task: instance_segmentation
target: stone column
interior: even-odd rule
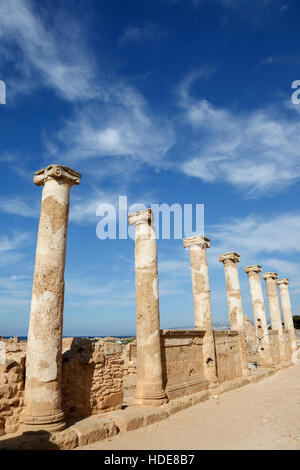
[[[230,320],[231,329],[239,332],[241,351],[241,363],[243,376],[247,376],[251,374],[248,368],[248,362],[244,326],[244,318],[240,291],[240,287],[237,264],[240,260],[240,255],[233,252],[220,255],[219,262],[223,262],[225,271],[227,297],[227,301]]]
[[[294,328],[292,312],[289,291],[288,287],[289,283],[289,279],[280,279],[275,283],[278,285],[279,289],[281,305],[283,315],[284,323],[284,328],[289,331],[291,340],[292,354],[296,351],[297,347],[296,342],[296,337]]]
[[[136,312],[137,356],[137,383],[134,403],[138,406],[160,406],[168,400],[163,386],[160,329],[159,306],[158,279],[157,260],[157,246],[154,227],[152,226],[153,216],[151,209],[148,209],[128,215],[130,225],[135,225],[135,268],[136,290]]]
[[[247,273],[249,282],[250,292],[252,303],[253,312],[256,334],[259,342],[258,349],[259,355],[261,359],[261,365],[272,365],[272,361],[271,348],[264,302],[260,276],[259,274],[262,270],[261,266],[257,265],[251,265],[244,268],[245,273]]]
[[[205,335],[203,341],[203,350],[205,373],[211,385],[217,384],[217,374],[214,339],[213,333],[212,316],[210,292],[210,284],[207,260],[206,249],[210,247],[210,239],[199,235],[183,239],[184,248],[189,248],[190,254],[192,284],[194,304],[194,317],[195,329],[205,330]]]
[[[34,182],[37,186],[44,185],[42,195],[41,211],[37,243],[31,307],[27,346],[26,363],[25,406],[21,418],[21,427],[25,430],[44,430],[51,431],[63,429],[65,425],[63,413],[61,409],[61,357],[64,295],[64,277],[70,190],[72,185],[79,185],[81,174],[61,165],[51,165],[35,173]]]
[[[280,361],[286,361],[285,347],[284,345],[285,341],[283,331],[280,309],[278,297],[276,287],[276,282],[278,274],[274,272],[263,273],[263,277],[266,282],[267,298],[268,296],[269,313],[271,322],[272,330],[277,330],[278,334],[279,347],[280,353]]]

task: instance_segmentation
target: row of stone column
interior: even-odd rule
[[[278,274],[274,272],[263,273],[262,276],[266,283],[267,296],[268,300],[269,312],[272,329],[278,332],[278,336],[280,360],[284,362],[291,359],[287,356],[287,351],[285,347],[286,339],[284,335],[284,330],[288,332],[289,333],[292,355],[296,349],[296,339],[294,330],[292,312],[288,287],[289,283],[289,279],[278,279]],[[272,363],[272,359],[269,335],[263,296],[259,272],[262,272],[262,267],[259,265],[254,265],[243,268],[248,275],[253,311],[256,335],[259,341],[259,352],[263,364],[267,365]],[[284,323],[284,329],[283,329],[279,301],[277,293],[276,285],[278,284]]]
[[[278,274],[273,272],[263,273],[263,278],[266,282],[267,295],[272,329],[277,331],[278,335],[279,352],[281,363],[289,360],[285,346],[286,342],[283,329],[282,324],[279,302],[276,287],[276,283],[279,287],[280,297],[284,321],[284,327],[289,333],[291,344],[292,352],[296,349],[296,345],[291,306],[288,288],[289,279],[281,279],[277,280]],[[262,290],[259,273],[263,270],[260,265],[251,265],[244,268],[245,273],[247,273],[248,277],[253,310],[255,329],[258,342],[258,350],[261,360],[259,365],[272,365],[272,360],[270,340]],[[236,253],[225,253],[219,257],[219,261],[224,263],[228,306],[231,328],[240,332],[241,336],[245,338],[244,331],[244,319],[240,291],[237,264],[240,260],[240,256]],[[245,340],[241,339],[242,343],[242,367],[244,371],[248,368],[247,354],[243,353],[246,349],[244,343]]]
[[[58,165],[51,165],[35,173],[34,181],[37,186],[43,185],[41,212],[38,235],[27,348],[25,394],[25,405],[21,420],[23,428],[31,429],[58,430],[65,426],[64,416],[61,407],[61,360],[64,290],[64,276],[69,205],[70,188],[80,183],[81,174],[66,167]],[[136,287],[137,357],[138,361],[135,403],[142,406],[153,406],[160,405],[167,401],[163,384],[161,355],[157,255],[157,249],[152,210],[148,209],[129,215],[129,223],[135,226],[135,261]],[[206,331],[203,347],[204,353],[204,364],[206,376],[212,386],[217,383],[217,374],[212,319],[209,276],[206,253],[206,249],[210,247],[210,240],[200,235],[184,239],[184,247],[188,247],[190,252],[195,321],[195,328]],[[219,257],[225,268],[228,306],[231,324],[231,328],[243,333],[243,316],[237,265],[240,256],[235,253],[227,253]],[[259,265],[245,268],[248,273],[256,326],[259,336],[261,329],[263,340],[261,345],[267,345],[267,327],[259,276]],[[276,273],[268,273],[264,275],[266,280],[272,326],[282,337],[283,333],[275,285]],[[292,317],[286,280],[280,280],[279,285],[286,327],[292,330]],[[243,374],[249,374],[245,345],[241,345]],[[246,339],[240,334],[242,344]]]
[[[135,401],[136,405],[149,406],[160,405],[166,401],[162,378],[160,334],[157,257],[157,247],[151,209],[129,215],[129,223],[136,226],[135,248],[136,295],[137,317],[137,383]],[[184,248],[189,248],[190,254],[194,307],[194,328],[206,331],[203,344],[204,366],[206,376],[212,386],[218,384],[212,318],[209,274],[207,260],[206,249],[210,247],[210,240],[201,235],[183,239]],[[244,376],[249,375],[243,313],[237,264],[240,260],[240,255],[233,252],[222,254],[218,259],[224,264],[226,283],[227,299],[231,329],[239,331],[242,372]],[[256,335],[259,340],[259,351],[261,358],[261,365],[272,365],[272,360],[268,329],[263,297],[259,274],[262,270],[259,265],[245,267],[245,271],[248,275],[254,315]],[[262,276],[266,281],[272,329],[278,331],[281,362],[287,358],[284,351],[284,338],[275,283],[277,273],[266,273]],[[288,279],[277,280],[279,286],[285,326],[290,332],[294,332],[291,308],[288,290]]]

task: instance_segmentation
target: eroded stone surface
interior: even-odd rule
[[[205,331],[195,330],[163,330],[161,333],[163,376],[166,391],[169,399],[172,399],[191,394],[209,388],[209,382],[205,374],[203,352],[203,343],[205,336]]]
[[[262,290],[259,272],[263,271],[260,265],[252,265],[244,268],[245,273],[247,273],[248,277],[251,298],[252,302],[253,314],[255,326],[256,337],[258,344],[257,344],[260,365],[264,366],[268,366],[272,365],[272,358],[269,334]]]
[[[21,419],[23,429],[57,430],[64,428],[64,418],[61,406],[61,361],[64,292],[64,277],[70,190],[71,186],[80,182],[80,174],[66,167],[58,165],[51,165],[46,168],[35,173],[34,184],[44,185],[42,196],[41,212],[37,244],[28,338],[26,364],[25,405]]]
[[[280,279],[276,281],[277,286],[278,285],[280,297],[282,313],[283,313],[284,325],[284,330],[288,330],[288,337],[290,340],[290,346],[288,354],[288,358],[292,358],[293,362],[297,362],[296,353],[297,348],[295,331],[294,330],[293,318],[291,305],[288,284],[289,286],[289,279]]]
[[[263,279],[265,279],[269,309],[269,313],[271,321],[272,330],[278,331],[278,340],[280,355],[280,359],[282,362],[286,361],[285,340],[285,336],[284,338],[281,316],[279,303],[276,286],[276,282],[278,274],[274,272],[263,273]]]
[[[221,384],[236,379],[240,378],[243,374],[242,361],[242,357],[240,351],[240,334],[238,331],[226,330],[218,330],[214,332],[216,352],[218,379]]]
[[[210,240],[201,235],[183,239],[184,247],[189,247],[190,255],[191,271],[194,306],[194,316],[195,328],[201,330],[205,330],[205,335],[203,339],[203,356],[205,376],[214,387],[217,382],[217,376],[215,352],[213,335],[212,318],[209,274],[207,260],[206,249],[210,247]]]
[[[75,419],[84,418],[92,414],[101,414],[105,412],[121,408],[123,401],[123,349],[121,344],[115,343],[106,338],[102,339],[64,338],[62,348],[64,352],[62,358],[62,409],[67,422],[71,422]],[[18,429],[21,415],[24,405],[24,388],[26,348],[26,341],[11,340],[1,340],[6,347],[5,359],[0,366],[0,434],[16,433]]]
[[[234,252],[231,252],[220,255],[219,262],[223,262],[225,271],[227,300],[231,329],[239,332],[240,333],[239,337],[241,354],[241,359],[242,371],[244,376],[249,376],[248,362],[244,326],[244,320],[242,304],[240,291],[240,287],[237,264],[240,260],[240,255]]]
[[[135,397],[135,404],[139,406],[157,406],[163,404],[167,399],[163,386],[160,335],[159,303],[158,288],[157,253],[157,247],[154,228],[151,224],[153,220],[153,215],[151,209],[129,215],[129,223],[135,226],[135,272],[136,294],[136,314],[137,336],[137,381]]]

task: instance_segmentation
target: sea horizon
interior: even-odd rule
[[[63,335],[63,338],[68,338],[72,337],[81,338],[91,338],[89,339],[98,338],[102,338],[111,337],[124,339],[134,337],[136,337],[136,332],[132,332],[131,334],[117,334],[95,335]],[[213,322],[213,328],[216,330],[226,329],[230,329],[230,322],[223,321],[225,322]],[[191,330],[195,328],[191,325],[186,326],[178,326],[165,328],[161,328],[162,330],[166,329],[175,330],[180,330],[184,329]],[[28,336],[16,335],[3,335],[2,338],[5,339],[9,339],[17,336],[19,340],[27,340]]]

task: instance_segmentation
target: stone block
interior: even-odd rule
[[[70,450],[75,448],[79,445],[78,435],[75,429],[71,428],[68,428],[60,432],[56,432],[51,434],[50,438],[50,442],[52,443],[60,449],[63,450]]]
[[[117,434],[117,428],[115,424],[111,419],[103,417],[103,415],[99,416],[94,415],[80,421],[74,424],[70,429],[75,430],[77,434],[78,438],[78,445],[81,446],[85,445],[102,440]]]
[[[123,399],[123,389],[122,391],[113,393],[111,393],[108,395],[106,395],[103,401],[103,406],[104,410],[106,408],[116,407],[114,406],[122,405]]]

